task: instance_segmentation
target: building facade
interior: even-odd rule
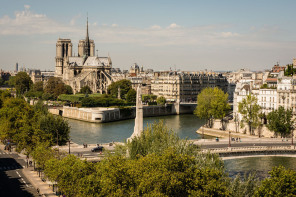
[[[80,40],[78,46],[78,56],[72,56],[72,49],[73,45],[70,39],[63,39],[59,38],[56,44],[56,59],[55,76],[59,77],[63,80],[65,84],[70,85],[75,93],[79,92],[81,88],[85,86],[89,86],[93,93],[98,93],[96,92],[102,93],[107,92],[107,87],[112,81],[111,74],[112,62],[110,57],[99,57],[95,56],[95,46],[94,41],[89,39],[88,26],[88,22],[87,20],[86,37],[84,40]]]
[[[217,87],[221,88],[226,93],[228,88],[228,83],[226,78],[220,74],[200,74],[197,72],[185,72],[167,71],[165,72],[155,72],[154,77],[151,82],[151,93],[157,96],[161,96],[165,97],[167,101],[178,102],[197,102],[197,96],[201,91],[203,89],[207,87]]]

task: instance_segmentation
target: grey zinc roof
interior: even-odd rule
[[[76,65],[81,66],[83,66],[83,57],[69,57],[69,62],[70,64],[73,63],[75,64],[76,62]]]
[[[100,58],[98,58],[94,56],[95,57],[88,57],[84,64],[84,66],[103,66],[100,60],[98,59]]]

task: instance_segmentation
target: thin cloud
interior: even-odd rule
[[[173,24],[171,24],[166,28],[172,29],[181,27],[175,23],[171,23]]]
[[[81,14],[79,14],[75,16],[71,19],[70,24],[71,26],[72,24],[72,26],[76,24],[77,19],[80,19],[81,18]]]
[[[1,18],[0,19],[0,34],[5,35],[21,35],[44,34],[52,34],[64,32],[73,32],[77,31],[76,29],[71,27],[60,24],[48,18],[46,15],[42,14],[37,14],[30,11],[30,7],[29,5],[25,5],[23,11],[16,11],[15,14],[15,18],[10,18],[10,17],[6,15]]]

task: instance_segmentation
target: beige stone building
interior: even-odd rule
[[[167,71],[165,72],[155,72],[151,84],[151,93],[155,95],[165,97],[168,101],[177,102],[175,101],[186,102],[196,102],[197,96],[201,91],[203,89],[207,87],[217,87],[221,88],[225,92],[227,93],[228,83],[226,78],[220,74],[202,74],[198,72],[185,72]]]
[[[56,44],[56,63],[55,76],[59,77],[63,80],[65,84],[70,85],[75,93],[79,92],[81,88],[85,86],[89,86],[93,93],[103,93],[107,91],[107,86],[112,83],[111,72],[112,62],[110,57],[99,57],[95,56],[95,46],[94,41],[89,39],[88,26],[88,21],[87,23],[86,34],[86,38],[79,41],[78,48],[78,56],[72,56],[72,43],[70,39],[63,39],[59,38]]]

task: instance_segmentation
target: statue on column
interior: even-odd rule
[[[135,122],[134,131],[130,138],[128,138],[128,141],[133,139],[136,136],[140,136],[143,130],[143,110],[142,97],[140,84],[137,89],[136,106],[136,115]]]

